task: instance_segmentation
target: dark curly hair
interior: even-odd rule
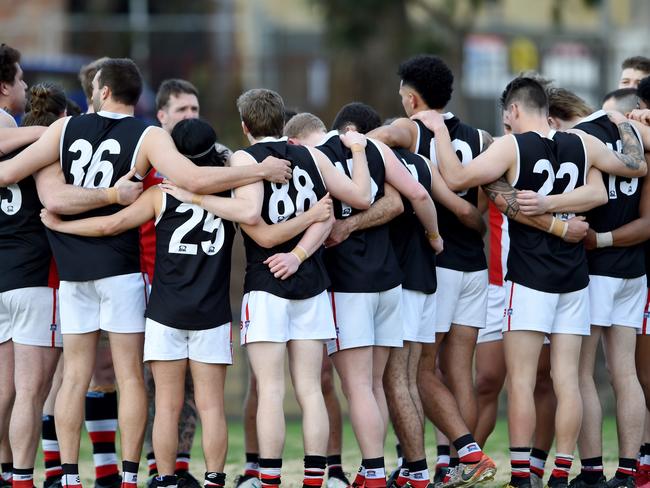
[[[650,76],[649,76],[642,79],[639,84],[637,88],[637,94],[640,99],[648,106],[650,106]]]
[[[340,131],[349,125],[354,125],[357,131],[364,134],[376,128],[381,126],[382,122],[381,117],[375,109],[366,104],[359,102],[352,102],[342,107],[336,116],[331,129]]]
[[[540,82],[532,78],[523,76],[520,76],[513,79],[505,88],[500,98],[500,105],[504,110],[515,101],[532,110],[538,110],[548,114],[549,102],[547,94],[544,88]]]
[[[16,64],[20,62],[21,55],[19,51],[5,44],[3,42],[0,46],[0,82],[7,83],[13,85],[16,76],[17,70]]]
[[[429,108],[434,109],[441,109],[445,107],[451,98],[454,78],[452,72],[442,59],[433,55],[417,55],[401,63],[398,69],[398,73],[403,83],[417,91]]]

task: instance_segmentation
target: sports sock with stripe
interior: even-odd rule
[[[561,481],[565,482],[568,480],[569,472],[570,472],[573,460],[573,456],[569,454],[556,453],[554,469],[552,470],[551,475],[548,481],[548,486],[553,486],[556,482]]]
[[[118,422],[117,417],[118,404],[116,392],[102,392],[90,391],[86,393],[85,410],[85,424],[93,446],[93,460],[95,467],[95,477],[97,482],[102,485],[110,485],[119,481],[118,462],[116,452],[115,439]]]
[[[45,469],[45,487],[57,480],[64,474],[61,466],[60,451],[58,440],[56,435],[55,420],[53,415],[44,415],[42,418],[42,439],[41,444],[43,453]]]
[[[619,458],[619,462],[618,467],[615,474],[615,477],[620,480],[628,478],[634,476],[636,472],[636,460],[629,458]]]
[[[592,458],[581,459],[581,477],[586,483],[591,484],[596,484],[603,475],[603,462],[602,457],[594,457]]]
[[[471,434],[464,435],[453,441],[453,444],[458,453],[459,461],[464,464],[471,464],[478,463],[481,459],[483,455],[481,448],[476,442]]]
[[[33,476],[34,468],[18,468],[14,467],[13,471],[13,475],[12,488],[33,488]]]
[[[137,481],[139,466],[139,462],[128,461],[124,460],[122,463],[122,479],[121,488],[137,488]]]
[[[437,457],[435,469],[437,472],[442,469],[449,467],[450,463],[450,449],[449,445],[437,445]]]
[[[399,472],[397,477],[395,480],[395,484],[399,487],[403,487],[409,480],[409,473],[408,462],[404,462],[399,469]]]
[[[533,473],[540,478],[544,478],[545,464],[549,453],[537,448],[533,448],[530,453],[530,472]]]
[[[78,464],[72,464],[62,463],[63,474],[64,473],[61,479],[62,485],[65,488],[81,488],[82,486],[80,479],[79,472]]]
[[[426,488],[429,483],[430,479],[426,458],[414,462],[406,463],[409,471],[409,484],[414,488]]]
[[[246,452],[245,455],[246,460],[244,470],[244,476],[259,477],[260,474],[259,469],[259,453],[252,453]]]
[[[377,458],[363,459],[362,464],[365,468],[365,488],[386,488],[386,478],[384,458],[382,457]]]
[[[155,454],[152,452],[148,452],[146,455],[147,466],[148,470],[148,475],[149,477],[158,475],[157,462],[156,464]]]
[[[346,477],[342,467],[342,461],[341,454],[334,455],[327,455],[327,464],[328,478],[335,478],[343,480],[346,480]]]
[[[327,459],[325,456],[304,455],[304,470],[303,487],[308,487],[319,488],[322,486],[325,474]]]
[[[645,443],[640,447],[639,466],[640,470],[645,471],[650,471],[650,443]]]
[[[281,484],[281,478],[282,458],[259,458],[260,481],[261,481],[262,488],[277,488],[277,486]]]
[[[355,478],[352,483],[352,487],[355,488],[362,487],[365,483],[366,473],[366,469],[362,461],[360,466],[355,476]]]
[[[175,474],[180,475],[189,472],[190,458],[190,453],[178,453],[176,458],[175,469]]]
[[[516,487],[526,483],[530,483],[530,447],[509,447],[510,454],[511,474],[510,485]]]

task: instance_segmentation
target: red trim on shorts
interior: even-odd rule
[[[141,275],[144,287],[144,291],[145,305],[148,305],[148,285],[146,277],[144,272],[141,272]]]
[[[247,300],[245,308],[245,323],[244,325],[245,327],[244,344],[247,344],[247,334],[249,322],[249,298],[247,298]]]
[[[511,287],[509,300],[508,311],[507,309],[508,317],[508,331],[511,331],[511,324],[512,304],[513,300],[514,288],[515,282],[511,283]]]
[[[53,303],[52,310],[52,320],[51,324],[57,327],[56,320],[56,316],[57,294],[57,290],[54,288],[52,288]],[[55,338],[56,328],[53,329],[55,330],[51,330],[51,347],[55,347]]]
[[[648,330],[647,329],[647,324],[648,320],[647,320],[650,310],[650,286],[648,289],[646,304],[644,311],[644,314],[642,328],[642,333],[643,335],[647,335]]]
[[[490,236],[490,243],[489,264],[488,268],[489,272],[489,283],[494,285],[503,286],[502,251],[502,226],[504,217],[493,202],[488,201],[488,209]]]
[[[331,297],[331,304],[333,316],[333,320],[335,325],[336,338],[335,342],[336,346],[336,351],[340,351],[339,335],[339,331],[337,321],[335,298],[334,291],[330,291]]]

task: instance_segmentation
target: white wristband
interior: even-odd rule
[[[601,233],[597,233],[596,236],[596,243],[597,243],[596,247],[599,248],[605,247],[609,247],[613,245],[613,237],[612,232],[605,232]]]

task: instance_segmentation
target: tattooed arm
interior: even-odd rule
[[[615,152],[614,150],[610,149],[601,141],[595,137],[578,130],[570,130],[581,136],[586,150],[588,160],[590,164],[605,173],[613,175],[631,178],[645,176],[647,172],[647,166],[641,144],[634,131],[630,122],[628,121],[617,124],[623,146],[622,153]]]
[[[550,232],[554,217],[550,214],[546,214],[535,216],[526,216],[520,210],[519,204],[517,200],[517,190],[513,188],[504,176],[493,182],[482,186],[482,187],[488,198],[494,203],[501,212],[509,218],[519,223],[533,227],[545,232]],[[584,238],[588,228],[588,224],[582,216],[578,216],[567,221],[568,227],[564,240],[571,242],[578,242]]]

